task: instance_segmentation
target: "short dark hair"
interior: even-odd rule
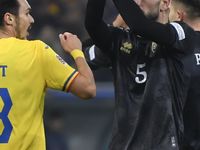
[[[0,0],[0,27],[4,26],[4,17],[5,13],[9,12],[10,13],[16,16],[17,17],[18,17],[20,5],[18,1],[19,0]]]
[[[181,3],[186,6],[188,15],[189,15],[189,17],[193,18],[200,17],[200,0],[171,0],[173,1]]]

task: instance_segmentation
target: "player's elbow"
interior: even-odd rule
[[[94,98],[96,95],[96,85],[94,84],[89,84],[91,85],[87,85],[84,89],[84,93],[83,91],[84,94],[80,95],[79,98],[86,100]]]
[[[69,90],[68,91],[78,97],[82,99],[90,99],[95,97],[96,95],[96,85],[93,77],[92,74],[87,77],[80,75],[78,75],[76,79],[74,81],[69,88]]]

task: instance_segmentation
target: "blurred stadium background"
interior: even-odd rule
[[[102,68],[93,72],[97,86],[97,96],[93,99],[86,101],[78,98],[69,93],[68,94],[58,91],[48,89],[45,101],[45,105],[44,118],[47,142],[47,150],[107,150],[110,139],[114,114],[114,92],[111,73],[107,68]],[[89,37],[84,27],[85,12],[87,0],[28,0],[28,1],[32,8],[31,14],[35,21],[30,32],[29,39],[33,40],[36,39],[40,39],[49,45],[67,62],[72,66],[76,67],[72,57],[62,49],[58,36],[61,33],[67,31],[77,35],[82,41],[86,40]],[[117,15],[117,12],[111,0],[107,0],[104,16],[104,20],[108,23],[112,23]]]

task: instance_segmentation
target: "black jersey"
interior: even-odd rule
[[[156,149],[163,150],[179,149],[178,142],[183,135],[182,115],[182,111],[188,87],[190,76],[190,57],[186,58],[184,52],[175,52],[173,53],[169,52],[167,48],[160,46],[153,42],[148,41],[133,35],[130,31],[119,27],[118,28],[110,26],[110,29],[113,33],[113,42],[115,46],[109,51],[107,51],[107,57],[95,46],[94,53],[91,57],[89,50],[85,55],[88,63],[98,66],[100,60],[111,58],[112,70],[114,76],[115,94],[115,115],[112,138],[109,150],[132,150],[136,149],[147,150],[152,150]],[[185,50],[190,47],[187,43],[192,40],[192,38],[181,42],[178,40],[174,47],[181,47]],[[90,59],[95,54],[95,59]],[[182,68],[184,63],[185,68],[183,71]],[[173,113],[172,110],[176,110]]]
[[[192,57],[192,53],[191,49],[193,36],[180,41],[179,40],[177,35],[177,40],[172,48],[161,46],[153,42],[149,42],[131,34],[125,30],[118,30],[113,32],[113,40],[114,46],[108,56],[111,58],[114,78],[116,104],[115,102],[115,115],[112,138],[109,148],[111,150],[178,150],[182,144],[183,132],[183,126],[182,113],[190,80],[190,76]],[[185,34],[190,35],[190,30],[193,32],[192,28],[187,30],[188,26],[182,23],[182,27],[185,28]],[[175,34],[173,27],[170,27],[172,32]],[[175,24],[179,26],[181,24]]]
[[[192,70],[192,76],[188,93],[186,102],[185,104],[183,117],[184,121],[184,145],[183,150],[200,150],[200,32],[197,32],[197,40],[195,46],[194,44],[195,49],[193,57],[195,63],[191,64]]]
[[[149,39],[155,32],[155,36],[150,40],[155,40],[158,44],[144,40],[133,34],[132,25],[128,24],[131,30],[126,30],[122,28],[117,28],[112,26],[108,27],[101,19],[102,15],[102,8],[105,2],[104,0],[89,0],[88,2],[85,21],[86,29],[96,45],[111,59],[112,68],[114,80],[115,94],[115,116],[111,141],[109,146],[109,150],[178,150],[182,149],[183,129],[183,124],[182,113],[190,81],[191,73],[191,67],[194,48],[194,30],[184,23],[178,22],[164,25],[162,24],[156,24],[155,28],[153,23],[150,25],[154,30],[158,28],[159,32],[138,30],[146,33],[142,34],[145,36],[147,31]],[[127,11],[132,9],[124,6],[124,8],[128,8]],[[119,3],[124,3],[125,1],[118,0],[121,2]],[[127,13],[133,15],[135,12]],[[135,25],[138,22],[134,20]],[[150,24],[144,24],[147,26]]]

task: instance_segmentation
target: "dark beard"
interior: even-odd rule
[[[25,39],[27,39],[27,37],[23,37],[21,36],[20,27],[20,23],[19,19],[16,19],[16,29],[15,27],[16,33],[16,38],[24,40]]]
[[[146,15],[147,18],[151,20],[156,21],[158,19],[159,15],[157,12],[157,14],[153,13],[150,13]]]
[[[159,17],[159,12],[160,14],[159,10],[160,12],[159,5],[160,7],[160,2],[157,2],[154,7],[155,8],[151,8],[148,13],[144,13],[147,18],[154,21],[157,21]]]

